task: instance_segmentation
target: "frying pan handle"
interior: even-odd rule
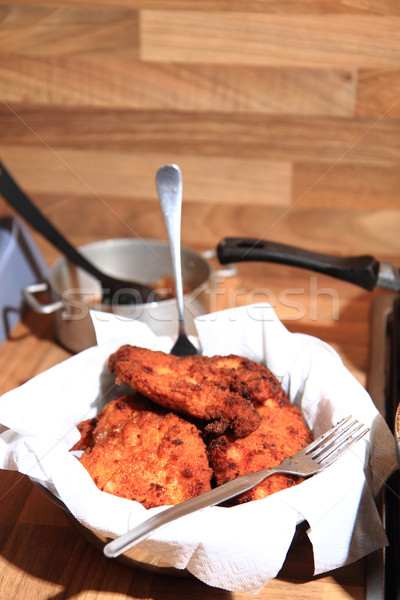
[[[336,257],[278,243],[248,238],[224,238],[217,247],[217,255],[221,264],[250,261],[266,262],[284,264],[299,267],[326,274],[336,278],[350,282],[369,291],[373,290],[377,283],[380,266],[379,262],[371,256],[345,257]]]

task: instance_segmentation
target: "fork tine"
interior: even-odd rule
[[[312,452],[314,459],[327,455],[335,446],[336,448],[339,442],[340,445],[340,440],[344,441],[344,437],[352,431],[354,433],[363,426],[355,419],[351,422],[347,424],[347,422],[351,417],[350,415],[340,427],[335,428],[325,439],[321,441],[317,448],[314,448]],[[354,426],[356,428],[354,431]]]
[[[334,462],[337,459],[347,450],[355,443],[363,437],[370,430],[369,426],[363,429],[363,424],[359,424],[359,425],[346,439],[342,441],[335,447],[318,459],[319,464],[323,463],[324,466],[328,466]],[[358,435],[354,435],[357,431],[361,431]],[[362,429],[362,431],[359,430]]]
[[[325,447],[326,443],[330,441],[338,430],[341,427],[353,417],[350,415],[344,418],[340,421],[334,426],[311,443],[307,447],[307,455],[315,451],[320,448]]]

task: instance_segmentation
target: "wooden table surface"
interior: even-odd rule
[[[0,159],[40,209],[75,245],[116,237],[166,238],[154,184],[155,171],[168,161],[180,164],[183,174],[182,242],[197,251],[214,249],[223,237],[236,236],[273,240],[339,256],[369,254],[398,265],[400,252],[400,168],[400,5],[398,0],[367,1],[363,0],[196,0],[0,0]],[[106,559],[74,530],[64,513],[26,479],[14,473],[0,472],[0,600],[173,599],[199,598],[244,600],[255,596],[212,589],[194,579],[158,576]],[[230,286],[241,291],[233,296],[237,304],[268,299],[289,329],[318,336],[333,345],[356,378],[365,386],[368,369],[371,301],[381,292],[367,293],[351,285],[283,266],[244,263]],[[257,596],[263,599],[339,600],[364,598],[365,561],[314,579],[310,548],[304,543],[291,551],[283,572]],[[0,393],[5,392],[70,355],[54,339],[52,319],[27,313],[0,349]],[[59,256],[52,246],[34,233],[35,240],[50,265]],[[4,199],[0,197],[0,216],[14,214]],[[228,294],[219,298],[219,308],[229,303]]]
[[[313,576],[312,550],[306,539],[290,551],[282,572],[256,596],[240,593],[230,593],[209,587],[192,577],[166,576],[131,567],[112,559],[106,559],[101,552],[82,538],[61,509],[45,496],[24,476],[11,472],[0,471],[0,549],[0,600],[11,598],[27,600],[89,600],[143,599],[161,600],[173,598],[196,598],[244,600],[254,597],[267,600],[291,598],[302,599],[337,600],[351,598],[359,600],[364,598],[365,560],[317,577]],[[351,285],[320,276],[314,281],[321,290],[334,289],[338,295],[338,313],[333,314],[331,296],[322,294],[318,297],[318,313],[315,317],[312,296],[306,291],[301,297],[303,309],[301,318],[295,318],[284,304],[277,303],[276,310],[289,329],[317,335],[332,344],[340,353],[345,363],[364,385],[368,366],[369,316],[372,299],[377,295],[357,290]],[[54,338],[52,318],[35,315],[28,311],[10,334],[9,338],[0,349],[0,394],[17,386],[37,374],[71,355],[61,347]],[[266,274],[255,272],[239,275],[239,283],[244,282],[246,286],[260,286]],[[269,286],[278,296],[287,282],[277,272],[270,274]],[[302,274],[292,284],[307,291],[310,285],[309,274]]]

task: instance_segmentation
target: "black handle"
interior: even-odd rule
[[[131,304],[157,301],[161,299],[157,291],[150,286],[136,282],[127,281],[115,278],[102,272],[70,244],[64,237],[47,219],[20,188],[7,171],[0,161],[0,193],[10,205],[65,256],[72,262],[90,274],[101,283],[103,290],[102,302],[109,305],[113,300],[114,294],[118,294],[118,304]],[[124,288],[129,288],[129,292],[124,292]]]
[[[221,264],[250,261],[267,262],[290,265],[326,274],[336,278],[350,282],[369,291],[373,290],[377,282],[380,264],[376,259],[369,255],[354,257],[336,257],[278,243],[248,238],[224,238],[217,247],[217,255]]]
[[[8,203],[11,206],[32,226],[60,251],[64,255],[68,257],[73,263],[81,267],[98,279],[105,285],[108,277],[102,273],[71,245],[64,237],[44,216],[15,182],[2,163],[0,161],[0,193]],[[111,277],[109,281],[114,281]]]

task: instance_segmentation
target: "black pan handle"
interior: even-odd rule
[[[248,238],[224,238],[217,247],[217,255],[221,264],[252,261],[276,263],[294,266],[322,273],[352,283],[370,291],[374,289],[377,283],[380,265],[376,259],[369,255],[353,257],[336,257],[278,243]]]

